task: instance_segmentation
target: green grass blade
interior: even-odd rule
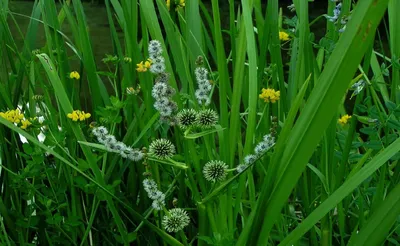
[[[378,155],[376,156],[359,171],[347,180],[306,218],[295,230],[290,233],[280,245],[289,245],[294,243],[298,240],[313,226],[331,210],[342,200],[362,183],[366,179],[379,169],[383,165],[395,154],[400,151],[400,139],[398,139]],[[397,197],[395,201],[391,200],[391,202],[399,202]],[[382,210],[381,212],[386,214],[387,210]],[[360,245],[366,245],[364,244],[357,244]],[[396,194],[398,194],[398,190]]]

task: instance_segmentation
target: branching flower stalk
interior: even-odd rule
[[[100,126],[101,127],[97,127],[93,128],[92,132],[94,136],[96,136],[97,140],[106,147],[107,151],[119,154],[121,157],[130,159],[132,161],[137,162],[142,160],[145,156],[145,155],[142,151],[138,149],[134,149],[131,147],[127,146],[122,142],[116,140],[115,136],[108,134],[109,133],[106,127]]]

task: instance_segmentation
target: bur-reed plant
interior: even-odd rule
[[[278,0],[270,0],[265,4],[259,0],[228,1],[174,0],[105,0],[110,33],[110,50],[95,51],[85,12],[85,4],[78,0],[53,1],[35,0],[30,17],[10,10],[8,0],[0,0],[0,65],[0,239],[1,245],[311,245],[396,245],[400,243],[399,124],[400,20],[395,13],[400,7],[398,0],[327,1],[326,14],[310,19],[310,1],[296,0],[284,7]],[[16,17],[29,19],[28,29],[22,32]],[[37,43],[37,31],[44,31],[45,43]],[[104,53],[104,59],[96,63],[95,52]],[[19,35],[24,41],[22,47],[14,41]]]

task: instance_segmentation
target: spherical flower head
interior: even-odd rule
[[[160,115],[164,117],[168,117],[172,115],[173,111],[174,110],[170,107],[168,106],[164,106],[166,107],[163,107],[159,109]]]
[[[127,146],[123,143],[121,142],[117,142],[114,147],[113,151],[116,153],[122,153],[122,154],[124,153]]]
[[[157,158],[160,159],[166,159],[172,157],[175,153],[175,147],[169,140],[165,139],[156,139],[150,144],[149,148],[149,152]]]
[[[246,168],[249,166],[245,164],[241,164],[236,167],[236,172],[241,173],[246,170]]]
[[[263,141],[270,144],[271,145],[273,145],[275,142],[275,137],[274,137],[270,134],[268,134],[263,137]]]
[[[146,192],[149,193],[155,190],[156,191],[158,191],[158,188],[156,183],[153,179],[147,178],[143,180],[143,187]]]
[[[102,126],[98,127],[93,128],[92,132],[94,136],[95,135],[97,137],[103,136],[108,134],[108,131],[106,127]]]
[[[154,63],[152,64],[151,64],[150,68],[150,72],[154,73],[152,74],[157,74],[165,72],[165,70],[166,68],[164,63]]]
[[[138,149],[128,149],[130,150],[126,152],[127,156],[127,158],[135,162],[141,161],[144,157],[144,153]]]
[[[161,54],[162,52],[161,42],[157,40],[152,40],[149,42],[148,51],[150,55],[154,55],[157,56]]]
[[[225,179],[227,175],[227,171],[228,167],[223,161],[214,160],[207,163],[206,163],[203,169],[203,174],[206,180],[210,181],[211,182],[216,182],[225,180]]]
[[[163,83],[167,84],[169,80],[170,76],[170,74],[164,72],[159,74],[158,74],[157,78],[155,80],[156,83]]]
[[[266,102],[268,103],[269,102],[274,103],[280,99],[280,91],[276,91],[273,89],[267,89],[263,88],[262,91],[262,93],[258,96]]]
[[[164,201],[165,199],[165,194],[162,192],[156,189],[155,189],[148,191],[148,197],[153,200],[157,200]]]
[[[252,154],[250,154],[246,156],[245,155],[244,162],[246,165],[249,165],[253,163],[257,160],[257,156]]]
[[[270,147],[269,143],[267,143],[263,141],[258,144],[257,145],[254,150],[256,154],[257,155],[261,155],[265,153]]]
[[[206,109],[202,110],[197,113],[196,122],[200,127],[205,128],[210,128],[216,125],[218,121],[218,115],[214,110],[210,109]]]
[[[104,144],[105,145],[111,144],[113,145],[117,143],[117,141],[115,137],[116,136],[110,135],[105,135],[104,139],[102,139],[102,141],[103,142],[99,141],[100,142]]]
[[[168,214],[163,217],[162,224],[166,231],[171,232],[177,232],[185,228],[185,227],[189,225],[190,221],[190,219],[187,212],[184,210],[180,208],[176,208],[169,210]]]
[[[73,71],[71,72],[69,77],[72,79],[80,80],[78,79],[80,79],[80,75],[77,71]]]
[[[289,40],[289,36],[286,32],[282,31],[280,31],[279,34],[279,39],[282,41],[288,41]]]
[[[212,86],[208,81],[205,83],[199,84],[199,90],[201,90],[209,93],[211,91],[212,87]]]
[[[154,209],[159,211],[162,210],[165,205],[165,200],[161,200],[157,199],[158,200],[153,200],[152,206],[153,208]]]
[[[343,126],[346,125],[351,118],[352,117],[347,114],[343,116],[337,121]]]
[[[195,70],[195,75],[197,80],[200,77],[206,76],[203,78],[207,79],[208,71],[208,70],[202,67],[197,67]]]
[[[157,99],[163,97],[165,97],[167,93],[168,87],[169,86],[165,83],[164,83],[159,82],[155,83],[152,90],[152,94],[153,98]]]
[[[180,127],[180,128],[184,130],[193,125],[196,123],[196,116],[197,114],[195,110],[193,109],[184,109],[178,113],[177,116],[178,124]]]

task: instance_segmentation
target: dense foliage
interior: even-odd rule
[[[96,63],[95,50],[81,0],[65,0],[58,4],[51,0],[36,0],[30,17],[11,11],[8,0],[0,0],[0,185],[0,245],[323,245],[400,245],[400,138],[400,17],[396,13],[400,8],[399,0],[326,0],[328,7],[324,15],[310,19],[308,2],[297,0],[288,5],[284,15],[276,0],[269,0],[265,7],[260,0],[229,1],[229,20],[221,19],[220,1],[212,0],[210,5],[200,0],[105,0],[113,50],[105,50],[101,63]],[[16,16],[30,19],[27,29],[20,29]],[[14,40],[21,35],[24,41],[22,47]],[[40,43],[36,37],[43,33],[46,42]]]

